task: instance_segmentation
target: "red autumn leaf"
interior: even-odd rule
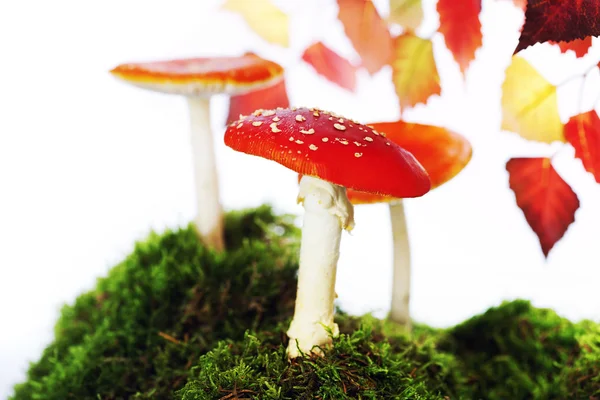
[[[566,53],[568,50],[572,50],[575,53],[576,57],[581,57],[585,56],[588,52],[592,44],[592,38],[593,37],[589,36],[583,39],[578,39],[568,42],[564,41],[558,42],[553,42],[553,44],[557,44],[560,49],[562,53]]]
[[[321,42],[317,42],[306,49],[302,57],[302,59],[313,67],[317,73],[323,76],[332,82],[347,90],[354,91],[356,87],[356,72],[357,68],[351,64],[348,60],[340,56],[332,50],[327,47]]]
[[[515,53],[536,43],[551,41],[572,41],[576,39],[583,39],[589,36],[600,36],[600,2],[596,0],[529,0],[525,12],[525,21]]]
[[[230,97],[229,112],[227,119],[227,124],[238,119],[240,114],[247,115],[258,109],[273,109],[279,107],[285,108],[290,106],[285,83],[285,79],[279,83],[269,87],[244,94]]]
[[[445,39],[446,45],[451,52],[458,63],[462,72],[464,73],[475,56],[475,52],[482,44],[481,23],[479,17],[481,10],[481,0],[464,0],[460,1],[452,0],[438,0],[437,7],[440,19],[440,23],[439,32],[443,34]]]
[[[382,19],[374,5],[372,0],[337,0],[339,8],[338,17],[344,27],[344,31],[362,60],[362,64],[371,75],[377,72],[384,66],[389,63],[392,52],[393,41],[387,25],[386,21]]]
[[[572,117],[565,126],[565,134],[567,141],[575,148],[575,156],[581,160],[585,169],[595,177],[596,182],[600,183],[600,119],[596,111],[592,110]]]
[[[571,188],[560,176],[553,167],[549,158],[511,158],[505,166],[509,174],[509,185],[515,194],[517,204],[522,210],[529,225],[538,237],[543,253],[547,257],[551,249],[563,236],[575,219],[575,213],[580,204],[577,195]]]

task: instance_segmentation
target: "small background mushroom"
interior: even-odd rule
[[[373,128],[385,134],[387,138],[411,152],[424,167],[428,173],[432,183],[432,189],[440,186],[455,177],[470,162],[472,155],[472,148],[470,143],[465,137],[444,128],[434,126],[397,121],[393,122],[372,123]],[[389,203],[390,216],[393,239],[393,255],[392,296],[389,319],[410,329],[411,325],[410,310],[411,266],[410,245],[406,214],[403,200],[391,197],[352,190],[348,190],[348,197],[353,204]]]
[[[196,193],[197,213],[194,221],[200,237],[207,246],[217,251],[222,251],[224,247],[222,207],[219,196],[218,174],[211,128],[210,101],[212,96],[217,94],[238,95],[269,87],[277,84],[283,80],[283,69],[279,64],[263,59],[252,53],[248,53],[238,57],[212,57],[181,59],[151,62],[121,64],[110,71],[113,75],[126,82],[144,89],[170,94],[177,94],[185,97],[188,105],[190,122],[190,134],[194,167],[194,176]]]

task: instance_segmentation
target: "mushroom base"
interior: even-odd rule
[[[304,176],[301,181],[298,202],[303,204],[305,210],[302,234],[298,279],[298,285],[294,316],[287,334],[290,340],[287,352],[289,358],[294,358],[306,353],[322,354],[321,346],[326,346],[332,343],[332,338],[339,334],[338,326],[333,322],[336,273],[342,229],[353,229],[353,205],[348,201],[345,188],[312,177]]]

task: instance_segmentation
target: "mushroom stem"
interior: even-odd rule
[[[207,247],[219,251],[224,250],[223,224],[223,213],[219,198],[219,191],[217,170],[210,121],[210,98],[198,97],[187,97],[189,109],[192,151],[192,157],[194,165],[194,175],[196,195],[197,213],[194,221],[199,237]]]
[[[399,200],[389,204],[393,241],[393,259],[392,298],[389,319],[411,330],[411,323],[409,307],[410,297],[410,251],[407,224],[403,201]]]
[[[305,211],[303,224],[298,277],[298,285],[294,316],[287,334],[290,340],[287,352],[289,358],[295,358],[304,353],[322,354],[321,346],[326,346],[332,343],[332,338],[339,334],[338,326],[334,322],[334,309],[336,273],[342,229],[351,230],[354,225],[352,204],[348,200],[345,188],[310,176],[303,176],[300,182],[298,202],[303,204]]]

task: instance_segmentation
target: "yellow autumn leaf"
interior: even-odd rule
[[[252,30],[265,40],[271,43],[280,45],[285,47],[289,47],[289,19],[287,15],[268,0],[227,0],[222,7],[223,9],[237,13],[241,15]]]
[[[423,20],[424,16],[421,0],[389,0],[390,13],[388,18],[390,22],[396,23],[402,26],[402,27],[411,31],[415,31],[419,27]]]
[[[431,40],[421,38],[409,33],[405,33],[395,39],[392,65],[392,77],[396,92],[398,96],[401,108],[410,107],[420,103],[426,103],[429,98],[433,95],[441,93],[440,79],[433,53],[433,48]]]
[[[502,87],[502,122],[501,129],[514,132],[529,140],[547,143],[558,141],[565,142],[564,128],[558,112],[557,88],[540,75],[538,71],[522,57],[514,56],[511,64],[506,71],[506,77]]]

